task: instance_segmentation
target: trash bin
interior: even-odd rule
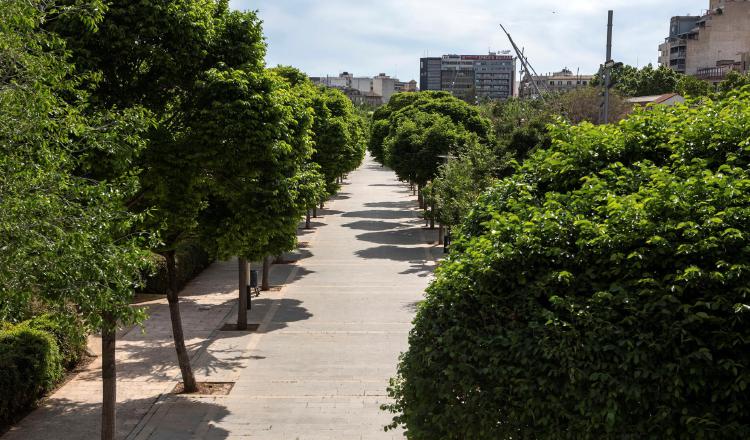
[[[253,288],[257,288],[258,286],[259,275],[257,270],[250,270],[250,274],[249,287]]]

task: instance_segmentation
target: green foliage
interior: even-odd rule
[[[396,414],[393,425],[405,425],[410,439],[464,439],[531,438],[536,439],[747,438],[750,434],[748,387],[750,383],[750,328],[748,296],[750,249],[746,233],[750,224],[750,149],[750,88],[722,102],[703,101],[703,106],[655,107],[638,111],[617,125],[599,126],[558,124],[551,130],[552,146],[534,152],[514,175],[498,182],[480,200],[459,230],[449,259],[441,266],[414,323],[408,352],[404,354],[390,391],[396,402],[387,407]]]
[[[693,76],[685,75],[681,75],[678,80],[675,92],[685,97],[697,97],[710,96],[713,88],[709,82],[701,80]]]
[[[178,286],[182,288],[190,281],[199,274],[213,262],[212,255],[215,253],[210,249],[206,249],[203,243],[196,239],[190,239],[178,243],[175,247],[176,273]],[[146,293],[155,294],[167,294],[170,284],[167,263],[165,257],[159,254],[153,254],[154,265],[154,269],[151,275],[145,277],[145,283],[141,290]]]
[[[436,221],[447,226],[459,225],[470,211],[477,199],[495,180],[500,174],[505,162],[498,158],[490,148],[478,142],[477,138],[472,138],[464,147],[457,157],[449,160],[446,164],[441,166],[438,175],[427,187],[425,192],[428,205],[437,207],[434,216]]]
[[[625,65],[612,70],[611,80],[616,90],[627,97],[659,95],[676,92],[678,89],[678,85],[683,75],[665,66],[660,66],[656,69],[650,64],[639,70],[633,66]],[[598,74],[592,82],[592,86],[601,86],[603,83],[603,75]]]
[[[87,345],[87,333],[82,323],[74,313],[53,315],[47,314],[37,316],[26,323],[29,328],[47,333],[53,336],[59,350],[62,366],[67,369],[72,369],[79,363],[85,353]]]
[[[443,92],[423,92],[416,94],[395,95],[389,104],[391,113],[388,119],[388,133],[383,142],[383,156],[387,165],[393,169],[400,178],[424,186],[436,176],[440,165],[444,163],[447,156],[458,153],[471,139],[476,138],[481,142],[491,146],[495,143],[489,120],[482,116],[477,108]],[[377,152],[380,147],[374,145],[376,137],[382,136],[385,127],[383,119],[375,120],[370,150]],[[376,113],[375,118],[382,118],[387,111]]]
[[[293,238],[300,216],[297,180],[296,176],[309,159],[313,151],[310,136],[311,112],[282,79],[271,72],[255,72],[238,69],[211,69],[195,90],[193,107],[195,112],[185,138],[195,145],[190,149],[197,152],[195,158],[213,178],[209,183],[208,209],[203,211],[201,221],[204,236],[215,238],[219,257],[239,256],[254,260],[286,250],[273,249],[271,238],[279,234]],[[201,146],[211,144],[214,148],[201,150]]]
[[[370,135],[367,149],[376,161],[385,164],[384,142],[390,131],[390,118],[393,113],[413,103],[420,97],[418,93],[399,93],[392,96],[388,104],[380,107],[373,112],[370,130]]]
[[[150,243],[133,227],[141,220],[124,209],[124,201],[137,191],[137,183],[131,174],[124,174],[109,182],[98,181],[91,175],[78,175],[86,156],[113,151],[137,152],[144,147],[139,135],[146,129],[148,120],[140,109],[121,111],[90,111],[86,105],[87,93],[80,88],[81,80],[67,60],[64,42],[39,27],[50,18],[49,11],[30,2],[11,1],[0,3],[0,152],[0,249],[0,320],[18,322],[20,312],[33,302],[43,302],[48,310],[63,309],[75,303],[87,328],[100,328],[102,312],[109,312],[127,324],[143,319],[143,313],[129,306],[133,289],[148,261],[142,249]],[[131,154],[121,156],[121,167],[130,160]]]
[[[56,385],[62,377],[63,371],[60,354],[54,338],[49,334],[43,331],[33,329],[25,324],[12,326],[0,329],[0,426],[13,422],[15,417],[30,407],[33,403]]]
[[[337,189],[336,179],[357,168],[365,157],[366,137],[365,128],[351,101],[339,90],[328,88],[319,88],[316,95],[313,99],[312,106],[314,113],[313,133],[314,149],[312,160],[321,166],[321,171],[325,177],[327,191],[331,194],[335,193]]]
[[[736,71],[730,71],[722,82],[717,87],[720,96],[729,96],[729,95],[741,93],[742,88],[750,84],[750,74],[742,74]]]

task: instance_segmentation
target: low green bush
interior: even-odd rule
[[[27,323],[15,326],[4,326],[0,333],[0,426],[13,422],[16,416],[29,408],[33,403],[56,385],[63,376],[62,358],[55,340],[53,336],[43,331],[31,328]]]
[[[178,283],[180,287],[184,286],[191,280],[211,264],[213,260],[209,252],[197,242],[193,241],[187,241],[178,245],[176,252],[176,264]],[[167,267],[165,258],[155,253],[153,256],[155,268],[153,274],[145,277],[145,285],[142,290],[144,293],[161,294],[166,294],[169,289],[169,281]]]
[[[79,363],[85,353],[87,342],[87,332],[81,322],[74,317],[66,316],[55,316],[46,314],[34,318],[28,322],[30,328],[43,331],[53,336],[58,346],[62,360],[63,366],[67,369],[72,369]]]
[[[409,439],[598,439],[750,439],[750,193],[750,93],[745,93],[721,102],[704,101],[701,106],[660,107],[639,111],[616,126],[560,125],[552,128],[552,147],[534,152],[513,176],[501,181],[482,197],[458,231],[451,255],[439,270],[417,315],[409,346],[390,389],[394,426],[404,425]]]

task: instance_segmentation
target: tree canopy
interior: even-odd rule
[[[416,318],[408,352],[404,354],[389,393],[397,400],[389,407],[396,415],[393,424],[405,426],[410,439],[508,438],[569,439],[630,438],[744,438],[750,434],[746,394],[748,353],[744,343],[750,335],[747,318],[748,244],[745,236],[750,210],[747,141],[750,124],[750,88],[719,103],[705,99],[702,106],[655,107],[639,110],[618,125],[556,124],[551,131],[552,145],[534,152],[511,177],[500,180],[482,196],[459,228],[450,257],[441,265]]]

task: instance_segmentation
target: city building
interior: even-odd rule
[[[508,99],[514,95],[514,88],[516,81],[516,61],[514,57],[504,54],[491,53],[487,55],[445,55],[439,58],[435,57],[420,58],[420,89],[449,91],[455,96],[468,102],[475,102],[485,99]]]
[[[352,74],[348,72],[343,72],[337,77],[310,77],[313,83],[327,87],[336,88],[345,93],[355,104],[362,105],[378,106],[388,103],[391,97],[396,93],[417,90],[417,82],[413,80],[409,82],[402,82],[383,73],[371,78],[369,77],[356,77]]]
[[[519,96],[522,98],[532,98],[537,97],[537,87],[542,92],[549,92],[554,93],[561,92],[565,92],[579,88],[589,86],[595,75],[583,75],[573,72],[566,67],[560,71],[545,75],[535,76],[526,74],[521,81],[519,88]]]
[[[659,47],[660,54],[659,63],[681,73],[694,76],[712,82],[719,82],[732,70],[747,72],[750,60],[750,3],[746,0],[710,0],[709,9],[699,16],[677,16],[671,18],[669,35]]]

